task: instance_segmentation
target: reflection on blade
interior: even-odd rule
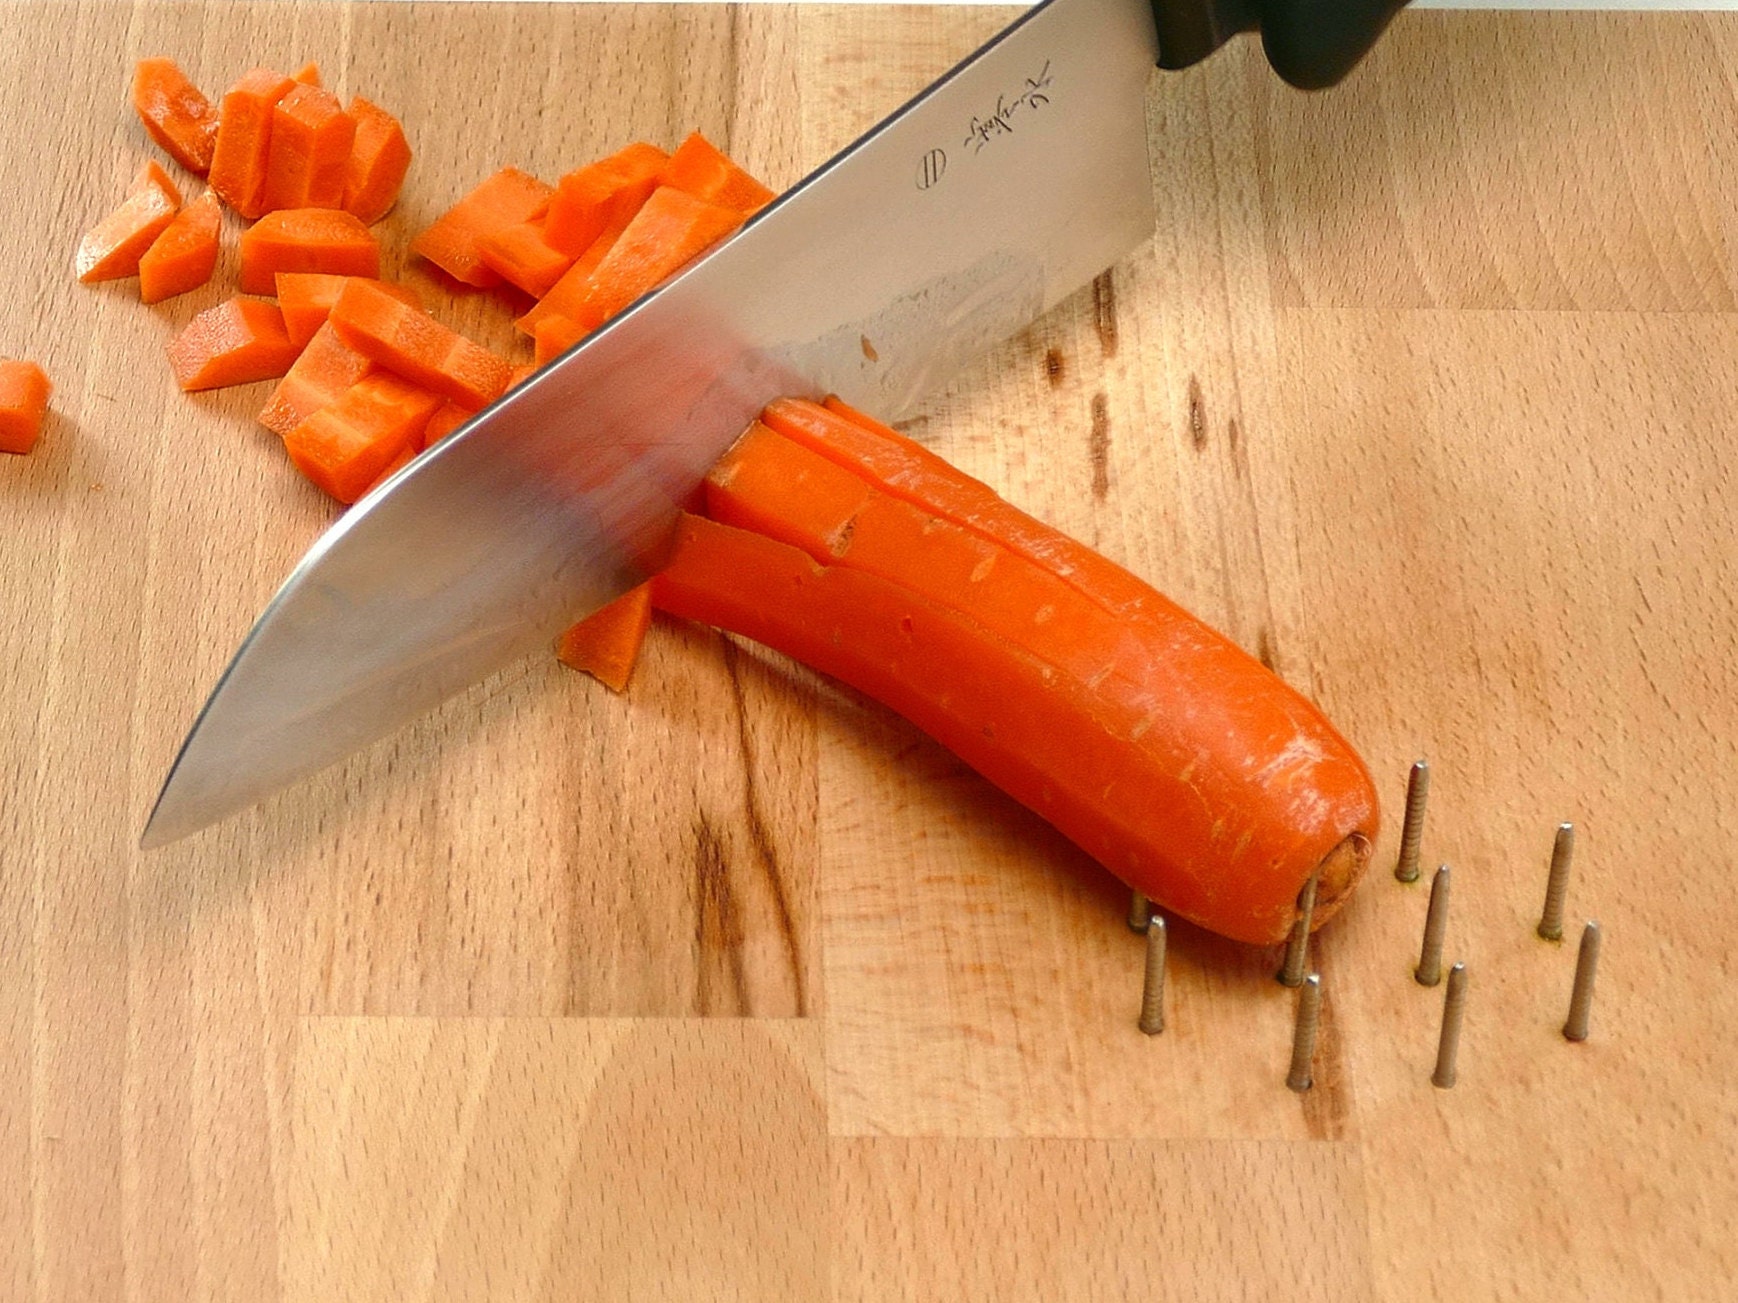
[[[250,632],[185,742],[145,833],[146,846],[171,841],[244,807],[384,735],[528,651],[636,581],[705,471],[768,400],[784,394],[834,394],[895,420],[938,382],[1086,282],[1150,234],[1152,218],[1142,103],[1156,49],[1146,0],[1050,0],[756,217],[733,240],[606,326],[354,507],[308,554]]]

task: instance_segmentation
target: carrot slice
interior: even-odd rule
[[[346,344],[328,323],[320,327],[306,344],[272,393],[259,417],[261,423],[282,437],[316,412],[337,402],[350,387],[370,374],[374,368],[370,360]]]
[[[515,321],[515,326],[520,332],[535,337],[536,324],[546,316],[559,315],[572,319],[582,312],[592,274],[617,241],[632,219],[632,213],[619,216],[533,307]]]
[[[505,391],[512,365],[369,282],[358,278],[345,286],[331,312],[330,321],[347,343],[377,364],[419,386],[468,407],[478,410]]]
[[[347,111],[356,123],[352,152],[346,164],[342,207],[369,226],[382,219],[396,202],[412,156],[403,128],[396,117],[362,97],[353,97]]]
[[[427,449],[442,440],[476,413],[448,400],[431,418],[422,434],[421,449]]]
[[[557,644],[557,656],[565,664],[591,675],[619,694],[626,689],[650,624],[651,612],[651,589],[649,584],[641,584],[573,625],[563,633]]]
[[[75,268],[80,282],[91,283],[132,276],[138,273],[140,259],[173,220],[180,205],[180,191],[153,160],[141,167],[121,205],[85,234],[75,255]]]
[[[335,274],[304,272],[278,272],[274,278],[276,293],[285,321],[286,329],[293,343],[305,346],[326,322],[331,310],[349,277]],[[376,286],[418,310],[423,307],[422,298],[413,287],[375,279]]]
[[[244,217],[255,218],[264,212],[261,202],[267,167],[274,106],[297,85],[294,80],[268,68],[257,68],[244,75],[222,99],[218,126],[208,180],[221,199]]]
[[[413,447],[407,447],[387,465],[364,492],[363,496],[372,491],[394,475],[405,466],[415,459],[419,450]]]
[[[740,226],[744,219],[740,212],[701,200],[673,187],[663,186],[652,193],[593,272],[580,311],[572,319],[591,330],[623,309]]]
[[[313,272],[371,278],[379,273],[379,243],[363,222],[344,210],[303,208],[269,212],[244,233],[240,242],[240,287],[247,293],[273,294],[276,275],[281,272]]]
[[[671,156],[660,177],[659,184],[676,188],[704,201],[733,209],[747,216],[775,198],[775,193],[738,166],[696,131],[688,137]]]
[[[506,167],[484,180],[411,242],[410,249],[460,282],[484,288],[501,284],[501,277],[481,261],[477,243],[484,235],[543,216],[554,188],[516,168]]]
[[[299,83],[320,88],[323,84],[317,62],[308,62],[294,74],[293,79]]]
[[[552,314],[542,317],[536,324],[534,334],[534,365],[541,366],[559,356],[589,332],[567,317]]]
[[[140,258],[138,269],[141,300],[149,305],[199,287],[209,280],[215,268],[220,249],[221,209],[215,193],[209,190],[180,211]]]
[[[233,298],[196,315],[169,343],[167,350],[178,384],[185,391],[205,390],[284,376],[298,355],[284,328],[280,310],[271,302]]]
[[[377,371],[352,385],[336,403],[311,415],[285,437],[285,449],[299,469],[326,493],[347,504],[358,500],[400,454],[414,447],[428,421],[441,404],[439,398],[391,374]]]
[[[264,211],[306,208],[340,208],[343,198],[346,170],[353,147],[356,124],[335,96],[317,85],[297,84],[273,107],[266,173],[259,204]]]
[[[137,62],[132,91],[132,103],[146,131],[156,143],[187,169],[203,176],[210,168],[218,126],[218,111],[170,58],[148,58]]]
[[[484,265],[509,283],[535,297],[545,294],[574,262],[574,258],[555,249],[546,242],[542,223],[535,220],[513,224],[480,237],[477,246],[479,256]]]
[[[583,254],[606,228],[624,226],[655,189],[669,156],[661,149],[639,141],[612,155],[561,177],[550,203],[543,237],[554,248],[575,257]]]
[[[22,455],[30,453],[39,439],[52,389],[49,380],[39,365],[31,361],[0,358],[0,452]]]

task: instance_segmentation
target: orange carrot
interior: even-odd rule
[[[707,202],[730,208],[747,216],[775,198],[775,193],[739,167],[696,131],[688,137],[670,157],[659,179],[659,185],[674,187]]]
[[[244,217],[256,218],[266,210],[260,205],[266,174],[274,106],[297,85],[294,80],[268,68],[256,68],[242,77],[222,99],[218,127],[209,174],[210,184],[224,202]]]
[[[419,450],[408,445],[403,451],[388,464],[368,487],[361,496],[365,496],[394,475],[405,466],[415,459]]]
[[[273,108],[266,172],[259,206],[265,211],[306,208],[340,208],[343,198],[345,174],[352,150],[356,124],[334,95],[316,85],[296,84]]]
[[[516,320],[515,327],[523,333],[534,337],[537,323],[546,316],[559,315],[572,319],[582,311],[592,274],[617,241],[632,219],[632,213],[614,219],[585,252],[532,308]]]
[[[319,88],[323,85],[319,68],[316,62],[307,62],[299,71],[295,73],[293,79],[299,83]]]
[[[334,209],[303,208],[279,210],[265,215],[242,235],[240,243],[241,262],[240,285],[246,293],[273,294],[276,274],[283,272],[312,272],[372,278],[379,274],[379,244],[368,228],[348,212]]]
[[[164,171],[153,160],[140,169],[121,205],[85,234],[75,255],[75,266],[80,282],[91,283],[132,276],[138,273],[140,259],[173,220],[180,205],[180,193]]]
[[[345,286],[331,312],[330,321],[346,342],[378,365],[423,388],[471,408],[480,409],[506,390],[511,364],[437,322],[434,318],[405,304],[367,280],[356,279]]]
[[[626,689],[650,623],[651,611],[651,590],[649,584],[641,584],[570,627],[557,642],[557,656],[563,663],[593,676],[618,694]]]
[[[585,336],[589,332],[565,316],[551,314],[541,318],[536,324],[534,332],[534,365],[541,366],[559,356]]]
[[[477,241],[492,232],[543,216],[554,188],[510,166],[488,177],[411,242],[410,249],[461,282],[476,287],[490,287],[501,284],[501,277],[481,262]]]
[[[588,250],[607,227],[623,228],[656,187],[669,156],[656,147],[640,141],[607,158],[581,168],[562,177],[550,201],[544,237],[552,247],[573,257]]]
[[[375,372],[352,385],[336,403],[311,415],[285,437],[286,452],[309,479],[339,501],[351,504],[364,494],[403,451],[413,450],[431,416],[441,406],[439,398],[386,372]]]
[[[154,141],[184,167],[203,176],[210,168],[218,125],[218,111],[170,58],[147,58],[137,63],[131,99],[144,127]]]
[[[354,144],[346,166],[342,206],[369,226],[381,220],[396,202],[412,156],[402,126],[394,116],[362,97],[353,97],[347,111],[356,123]]]
[[[344,391],[374,370],[374,364],[344,342],[329,324],[317,330],[272,393],[259,417],[260,424],[277,435],[286,435],[323,407],[329,407],[344,396]]]
[[[304,272],[278,272],[274,278],[276,293],[289,337],[299,347],[306,344],[325,323],[331,310],[349,277],[335,274]],[[376,279],[378,287],[409,305],[419,309],[423,307],[422,298],[413,287]]]
[[[39,438],[52,390],[49,380],[39,365],[31,361],[0,358],[0,452],[23,455],[31,452]]]
[[[471,418],[476,413],[448,400],[431,418],[422,434],[421,449],[427,449],[442,440]]]
[[[666,185],[653,192],[592,273],[581,309],[572,319],[591,330],[626,307],[740,226],[744,218],[740,212],[704,201]]]
[[[182,209],[140,258],[138,269],[141,300],[149,305],[199,287],[207,282],[214,271],[220,248],[221,210],[216,194],[209,190]]]
[[[542,223],[534,220],[515,224],[484,235],[477,242],[478,255],[484,265],[509,283],[535,297],[546,294],[572,264],[575,258],[553,248],[545,241]]]
[[[233,298],[196,315],[169,343],[167,350],[177,382],[185,392],[236,385],[283,376],[298,357],[285,331],[280,310],[271,302]]]

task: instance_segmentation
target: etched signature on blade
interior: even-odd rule
[[[1052,84],[1051,65],[1048,59],[1037,76],[1027,78],[1023,87],[1012,95],[1005,93],[998,95],[995,111],[986,118],[974,116],[963,144],[977,155],[996,137],[1013,132],[1016,118],[1024,110],[1035,110],[1050,103],[1050,98],[1045,92]]]

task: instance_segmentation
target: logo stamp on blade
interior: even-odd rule
[[[1021,110],[1035,110],[1051,103],[1047,92],[1052,82],[1051,63],[1047,60],[1037,76],[1027,78],[1023,87],[1013,94],[998,94],[995,111],[986,118],[973,116],[964,144],[978,155],[993,138],[1013,132],[1016,118],[1031,116]]]
[[[927,152],[920,162],[918,173],[917,186],[918,190],[928,190],[939,181],[945,173],[948,161],[945,151],[938,147]]]

